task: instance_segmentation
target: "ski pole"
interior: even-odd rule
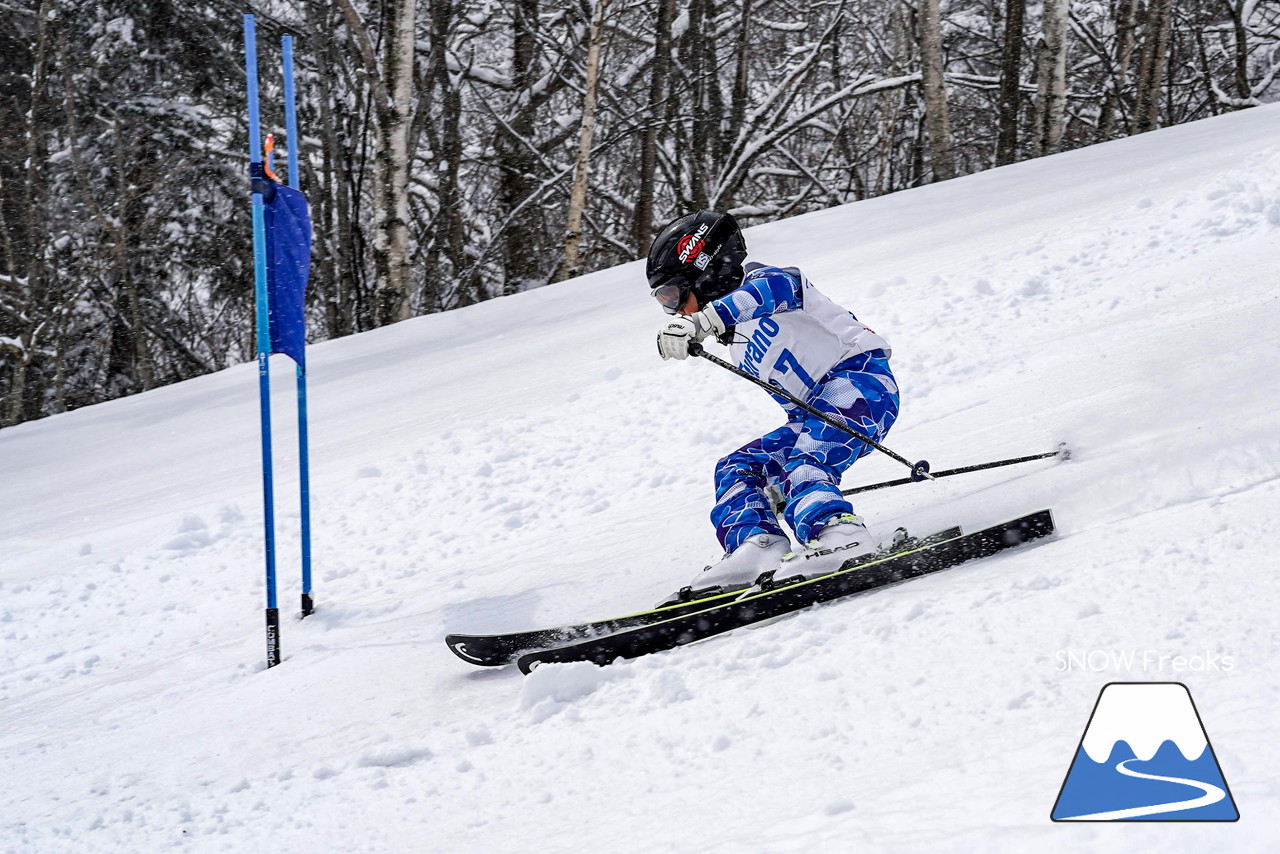
[[[934,478],[929,472],[929,462],[924,460],[913,463],[880,443],[858,432],[827,414],[803,402],[779,387],[770,384],[735,366],[709,353],[698,342],[690,342],[688,349],[690,354],[699,356],[739,376],[784,399],[827,424],[848,434],[906,466],[911,470],[911,475],[907,482],[915,482]]]
[[[1057,450],[1049,452],[967,466],[931,473],[933,478],[941,478],[1049,458],[1070,459],[1070,450],[1065,443],[1061,443]],[[851,495],[883,488],[906,484],[912,482],[912,478],[903,478],[842,490],[842,494]]]

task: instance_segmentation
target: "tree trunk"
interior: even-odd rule
[[[414,27],[416,15],[416,0],[388,0],[384,13],[382,66],[377,62],[372,41],[350,0],[338,0],[360,54],[373,101],[374,124],[374,185],[372,189],[374,208],[374,245],[375,295],[374,322],[380,326],[409,318],[408,198],[407,194],[409,159],[408,143],[411,121],[414,74]]]
[[[456,13],[455,0],[430,0],[430,39],[431,63],[428,76],[431,84],[429,94],[439,106],[439,118],[432,123],[433,146],[436,156],[437,208],[427,269],[426,311],[439,311],[457,305],[466,305],[479,301],[465,256],[465,239],[463,202],[459,184],[460,165],[463,154],[461,136],[462,117],[461,94],[447,63],[449,30]],[[452,289],[446,289],[445,281],[451,282]]]
[[[1137,86],[1137,101],[1135,109],[1135,133],[1141,133],[1156,129],[1160,123],[1160,105],[1171,34],[1173,0],[1152,0],[1148,13],[1140,56]]]
[[[657,146],[660,118],[665,112],[664,102],[668,91],[671,62],[671,26],[674,15],[675,0],[658,0],[658,15],[655,27],[655,49],[650,78],[648,103],[640,149],[639,186],[632,224],[632,242],[638,258],[647,255],[653,231]]]
[[[1128,91],[1138,23],[1138,8],[1140,0],[1123,0],[1117,11],[1117,51],[1115,67],[1104,95],[1099,120],[1098,141],[1108,141],[1116,135],[1118,121],[1123,120],[1127,131],[1129,124],[1128,119],[1123,110],[1124,100]]]
[[[1018,136],[1021,94],[1021,72],[1023,32],[1027,0],[1006,0],[1005,7],[1006,14],[998,105],[998,135],[995,160],[995,166],[1007,165],[1017,160]]]
[[[12,353],[12,370],[9,382],[9,391],[4,403],[3,411],[0,411],[0,427],[17,425],[26,419],[25,403],[26,393],[26,380],[30,362],[29,349],[5,344],[0,354],[7,350]]]
[[[707,50],[711,40],[706,30],[713,25],[706,20],[708,0],[688,0],[688,28],[681,40],[681,53],[691,78],[691,96],[680,106],[689,112],[689,144],[681,153],[686,174],[684,188],[677,188],[677,193],[683,197],[680,204],[700,209],[708,207],[708,162],[711,143],[708,88],[711,70],[707,68]]]
[[[134,273],[131,250],[142,242],[147,223],[144,206],[145,178],[135,173],[146,171],[146,163],[154,158],[154,153],[145,150],[146,130],[134,133],[127,117],[119,111],[113,117],[117,173],[122,187],[116,198],[115,224],[112,230],[115,290],[123,299],[130,345],[126,363],[132,367],[142,391],[149,390],[155,386],[153,359],[147,340],[147,317],[144,306],[144,284]]]
[[[1236,97],[1241,101],[1250,101],[1253,97],[1248,75],[1249,55],[1249,38],[1244,17],[1244,0],[1222,0],[1231,19],[1234,36],[1234,82],[1236,90]]]
[[[860,199],[865,197],[865,184],[861,171],[863,157],[858,152],[846,118],[838,127],[833,141],[833,145],[840,158],[847,167],[845,179],[840,188],[838,196],[832,199],[832,204],[839,204]],[[841,22],[837,22],[829,44],[832,82],[837,90],[843,89],[847,82],[845,71],[845,60],[841,50],[844,39],[844,29]]]
[[[929,164],[934,181],[947,180],[957,176],[949,122],[949,113],[944,75],[944,60],[941,36],[940,0],[921,0],[920,9],[919,32],[926,132]]]
[[[914,100],[905,88],[900,91],[890,91],[879,96],[877,169],[868,196],[878,196],[899,188],[897,177],[899,172],[907,172],[909,167],[898,154],[900,140],[906,133],[907,115],[914,111]],[[917,43],[907,7],[903,4],[895,4],[890,14],[890,73],[897,77],[907,74],[914,65],[911,47]],[[909,155],[914,156],[914,143],[907,146]]]
[[[726,153],[736,137],[737,129],[732,129],[726,139],[727,110],[719,72],[721,63],[718,57],[718,17],[716,0],[702,0],[705,4],[702,26],[705,36],[702,41],[702,95],[697,102],[701,105],[701,116],[708,138],[704,162],[707,204],[727,209],[732,206],[731,200],[712,191],[726,158]]]
[[[1034,156],[1041,156],[1054,153],[1059,150],[1064,131],[1067,30],[1071,0],[1045,0],[1043,13],[1042,38],[1038,48],[1037,67],[1037,97],[1035,120]]]
[[[741,8],[734,48],[735,58],[735,70],[727,130],[731,141],[736,135],[744,120],[748,109],[749,61],[753,48],[751,26],[751,14],[753,7],[751,0],[740,0]]]
[[[29,106],[21,132],[24,138],[23,152],[26,160],[20,197],[14,200],[22,207],[22,229],[19,255],[23,270],[10,269],[10,274],[18,292],[16,302],[22,313],[19,336],[22,347],[7,346],[13,355],[8,398],[0,415],[0,426],[15,425],[27,419],[28,376],[37,343],[35,335],[45,309],[41,298],[47,286],[45,260],[48,238],[42,213],[47,184],[41,173],[48,159],[48,144],[45,124],[53,107],[47,88],[51,62],[50,25],[54,17],[50,12],[52,1],[44,0],[39,7],[36,43],[32,50],[33,63],[30,72]]]
[[[334,73],[323,73],[314,77],[314,99],[318,106],[320,121],[322,190],[315,194],[320,226],[316,231],[317,242],[322,249],[317,255],[318,284],[327,290],[323,298],[327,335],[331,338],[341,337],[361,329],[352,296],[357,287],[357,275],[354,268],[354,243],[349,184],[351,179],[334,109],[337,99],[333,86]],[[320,38],[320,33],[329,32],[338,25],[332,18],[333,6],[327,5],[321,18],[316,3],[304,3],[311,44],[321,51],[317,59],[335,69],[340,67],[335,38]]]
[[[535,88],[538,82],[537,43],[539,0],[513,0],[513,23],[511,65],[513,100],[508,118],[497,129],[495,147],[500,173],[500,197],[507,220],[502,246],[505,275],[503,294],[513,294],[542,283],[540,256],[542,242],[536,210],[530,203],[538,188],[535,176],[539,168],[537,157],[532,149],[535,123]]]
[[[563,260],[554,280],[559,281],[580,275],[580,248],[582,233],[582,220],[585,207],[590,173],[591,148],[593,143],[603,24],[608,0],[596,0],[588,38],[588,51],[586,61],[582,119],[567,217]]]
[[[384,326],[410,317],[410,281],[408,184],[410,155],[408,144],[412,113],[415,72],[415,37],[416,0],[390,0],[387,19],[389,26],[384,34],[383,72],[387,98],[376,105],[379,148],[375,155],[375,228],[374,251],[377,297],[377,323]]]

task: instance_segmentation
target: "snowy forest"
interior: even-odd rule
[[[752,225],[1277,100],[1280,88],[1280,1],[1272,0],[586,0],[301,0],[256,5],[265,129],[283,136],[279,35],[296,36],[302,189],[312,205],[314,240],[308,307],[309,341],[330,339],[536,287],[642,257],[657,226],[697,206],[724,209]],[[1,0],[0,25],[0,427],[212,372],[254,358],[253,284],[241,6],[210,0]]]

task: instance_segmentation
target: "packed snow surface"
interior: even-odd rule
[[[1056,538],[907,584],[631,663],[546,666],[526,679],[513,668],[474,669],[448,652],[444,633],[514,630],[636,611],[665,596],[718,554],[708,520],[718,457],[779,424],[782,413],[764,393],[703,360],[662,363],[653,342],[662,314],[647,294],[639,264],[318,346],[309,351],[316,615],[283,621],[284,664],[266,670],[256,367],[252,365],[0,432],[0,851],[684,852],[949,851],[1271,851],[1280,837],[1280,679],[1275,556],[1280,546],[1280,107],[1263,107],[750,229],[752,259],[801,267],[820,288],[892,341],[904,408],[887,444],[938,469],[1072,446],[1074,457],[868,493],[854,503],[873,526],[972,529],[1049,506],[1060,528]],[[1110,681],[1186,683],[1243,818],[1233,824],[1059,825],[1048,817],[1100,690]],[[292,368],[282,358],[274,366],[281,607],[297,608],[299,546]],[[902,467],[878,454],[851,469],[846,486],[902,476]]]

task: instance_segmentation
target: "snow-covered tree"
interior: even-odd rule
[[[1024,159],[1280,99],[1280,6],[1269,0],[968,0],[686,0],[386,0],[270,0],[257,5],[264,128],[282,131],[278,36],[296,34],[302,180],[315,224],[308,308],[311,340],[355,333],[416,314],[447,310],[640,257],[657,227],[696,206],[731,210],[749,225]],[[239,11],[185,0],[7,0],[0,8],[0,424],[10,424],[208,372],[252,356],[254,331],[243,60]]]

